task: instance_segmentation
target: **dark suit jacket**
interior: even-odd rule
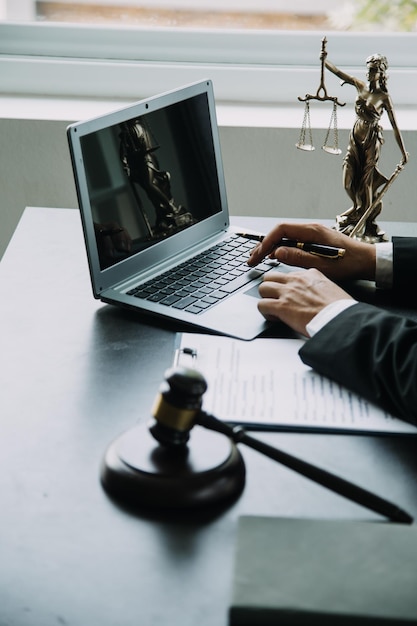
[[[392,413],[406,420],[417,424],[417,322],[404,316],[381,309],[369,304],[358,303],[340,314],[328,324],[304,345],[300,352],[303,362],[325,375],[335,380]],[[393,255],[394,262],[393,289],[397,298],[402,299],[408,294],[417,293],[417,238],[393,238]]]

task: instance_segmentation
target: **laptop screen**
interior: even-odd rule
[[[201,93],[187,99],[81,136],[80,143],[97,245],[100,269],[104,270],[201,221],[222,211],[207,94]]]

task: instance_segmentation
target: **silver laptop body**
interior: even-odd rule
[[[173,269],[180,264],[183,273],[190,259],[197,257],[208,264],[203,252],[234,235],[235,230],[230,227],[225,185],[212,84],[208,79],[139,102],[102,116],[70,125],[67,132],[94,296],[104,302],[135,309],[142,313],[163,319],[172,319],[195,328],[249,340],[261,334],[268,325],[257,309],[257,287],[268,264],[250,271],[251,282],[238,287],[240,281],[236,279],[230,293],[217,292],[216,304],[199,309],[206,303],[192,302],[200,292],[198,287],[189,289],[189,305],[167,306],[171,298],[157,296],[143,297],[141,288],[163,275],[168,294],[177,276]],[[246,240],[246,251],[254,244]]]

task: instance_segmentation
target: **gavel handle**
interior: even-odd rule
[[[348,499],[353,501],[362,506],[388,518],[393,522],[411,524],[414,520],[408,513],[392,503],[352,483],[329,472],[282,451],[251,436],[240,426],[232,426],[205,412],[201,411],[196,418],[196,423],[206,428],[226,435],[236,443],[242,443],[268,457]]]

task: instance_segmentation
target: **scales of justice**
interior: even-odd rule
[[[346,105],[328,94],[325,84],[325,68],[339,77],[342,85],[349,84],[355,87],[357,91],[355,106],[356,119],[349,136],[349,142],[343,162],[343,182],[344,188],[352,202],[352,206],[336,217],[335,229],[351,237],[371,243],[386,241],[387,237],[375,221],[382,209],[382,198],[407,163],[408,157],[401,134],[398,128],[391,98],[386,87],[388,63],[386,57],[380,54],[373,54],[366,59],[367,75],[367,82],[345,73],[328,60],[326,48],[327,39],[323,37],[320,56],[321,66],[321,79],[316,95],[308,94],[297,99],[305,104],[304,115],[297,148],[309,152],[314,151],[310,115],[310,101],[329,101],[333,103],[330,121],[322,148],[326,152],[333,155],[340,155],[337,120],[337,107]],[[385,110],[387,114],[398,146],[403,157],[389,177],[382,174],[378,168],[379,157],[384,140],[380,120]],[[333,134],[333,145],[329,140]]]

